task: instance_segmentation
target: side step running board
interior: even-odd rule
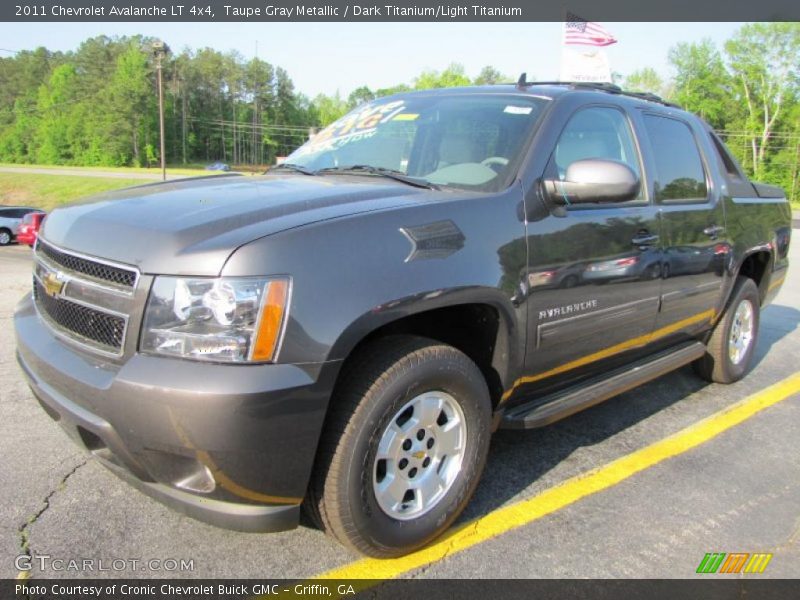
[[[607,376],[585,382],[542,398],[537,398],[534,402],[515,407],[504,414],[499,426],[505,429],[532,429],[548,425],[638,386],[702,357],[707,349],[701,342],[688,342],[677,347],[644,359],[610,372]]]

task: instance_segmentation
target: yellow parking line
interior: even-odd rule
[[[313,579],[390,579],[470,548],[480,543],[527,524],[572,504],[592,494],[605,490],[658,463],[686,452],[712,439],[763,410],[795,394],[800,392],[800,372],[779,382],[668,437],[607,464],[572,478],[531,498],[494,511],[480,518],[455,528],[435,543],[417,552],[400,558],[385,560],[366,558],[318,575]]]

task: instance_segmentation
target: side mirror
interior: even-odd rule
[[[636,198],[639,194],[641,184],[638,178],[628,165],[618,161],[606,159],[584,159],[573,162],[568,166],[564,180],[548,179],[543,181],[544,195],[549,201],[558,206],[588,203],[615,203],[628,201]]]

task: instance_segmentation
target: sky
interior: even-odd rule
[[[174,50],[209,46],[220,51],[237,50],[247,58],[255,55],[287,70],[298,91],[312,97],[319,93],[332,94],[338,91],[344,97],[362,84],[374,89],[410,82],[424,69],[444,69],[451,62],[461,63],[469,76],[475,77],[483,66],[491,65],[514,80],[525,70],[529,79],[550,80],[559,78],[561,23],[431,23],[48,23],[0,24],[0,48],[16,51],[44,46],[52,50],[74,50],[85,38],[103,34],[111,36],[140,34],[161,38]],[[603,23],[620,42],[607,49],[611,70],[625,75],[644,67],[652,67],[663,76],[669,77],[668,52],[674,44],[710,38],[720,46],[742,23],[629,23]],[[1,51],[0,56],[11,56],[7,51]]]

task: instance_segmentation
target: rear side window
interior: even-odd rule
[[[14,209],[8,209],[8,213],[5,216],[12,218],[21,218],[30,213],[35,211],[28,208],[16,208]]]
[[[687,124],[675,119],[652,115],[644,115],[644,122],[652,147],[656,168],[655,196],[659,203],[690,202],[706,202],[708,194],[705,172],[699,150],[692,132]]]

